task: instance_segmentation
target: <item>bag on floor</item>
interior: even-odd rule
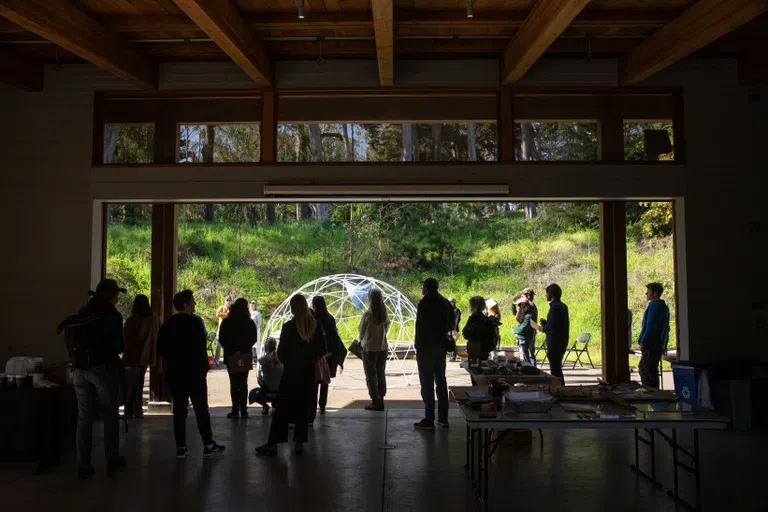
[[[232,374],[240,373],[248,371],[252,369],[252,362],[253,360],[251,352],[243,353],[237,352],[227,358],[226,364],[228,372]]]
[[[329,366],[325,357],[321,357],[316,363],[315,368],[315,382],[319,384],[329,384],[331,380],[330,374],[330,370]]]

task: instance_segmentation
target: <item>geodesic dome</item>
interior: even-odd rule
[[[266,338],[271,336],[279,339],[280,332],[283,324],[291,319],[290,300],[296,294],[303,294],[310,303],[314,296],[321,295],[325,298],[329,313],[336,319],[338,330],[342,341],[349,342],[358,338],[358,327],[361,316],[367,308],[367,296],[370,289],[376,288],[381,291],[391,324],[387,336],[389,347],[389,363],[394,363],[405,376],[402,362],[416,352],[413,344],[415,332],[416,308],[410,300],[398,290],[387,283],[368,276],[353,274],[338,274],[323,277],[307,283],[290,295],[273,313],[267,323],[262,336],[262,348],[265,344]]]

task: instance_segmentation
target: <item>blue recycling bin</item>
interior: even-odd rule
[[[681,402],[694,406],[698,406],[698,385],[701,369],[692,366],[676,365],[672,367],[675,391]]]

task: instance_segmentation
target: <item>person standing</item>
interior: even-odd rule
[[[256,300],[251,300],[249,307],[250,317],[256,327],[256,341],[254,345],[252,350],[254,359],[258,359],[261,352],[260,341],[261,312],[258,309],[258,304]]]
[[[470,315],[463,329],[462,334],[467,341],[467,352],[470,363],[474,362],[487,360],[490,352],[495,348],[496,339],[495,332],[495,326],[485,313],[486,307],[485,299],[481,296],[474,296],[469,300]]]
[[[381,411],[385,410],[384,399],[386,392],[386,378],[385,373],[388,356],[388,348],[387,335],[390,324],[381,291],[375,288],[370,290],[368,296],[369,308],[362,316],[359,326],[359,337],[363,353],[363,364],[369,395],[372,401],[369,405],[365,406],[365,410]]]
[[[307,416],[309,408],[309,401],[315,382],[315,369],[317,360],[325,354],[325,338],[322,326],[313,318],[304,295],[296,294],[290,298],[290,306],[293,318],[282,326],[277,353],[277,357],[283,365],[283,370],[276,399],[273,403],[275,410],[267,443],[254,449],[258,455],[273,456],[277,455],[277,445],[288,441],[289,423],[295,424],[294,438],[295,454],[304,453],[304,444],[308,439],[308,425]]]
[[[122,362],[119,355],[124,351],[123,320],[116,307],[120,293],[126,293],[126,289],[119,287],[113,279],[104,279],[98,285],[95,292],[88,292],[93,297],[78,313],[65,319],[58,327],[57,333],[64,331],[73,367],[73,382],[78,408],[78,418],[76,438],[76,446],[78,466],[77,477],[81,480],[89,479],[96,473],[91,462],[92,444],[92,426],[97,414],[95,405],[100,404],[104,425],[104,446],[108,472],[112,472],[127,465],[125,457],[119,455],[119,421],[118,388],[122,373]]]
[[[458,342],[459,336],[459,329],[461,318],[461,313],[460,309],[456,307],[456,302],[454,298],[449,298],[449,302],[451,305],[453,317],[453,328],[451,332],[452,337],[454,342]],[[455,362],[457,358],[457,352],[455,346],[450,358],[451,362]]]
[[[224,304],[217,309],[216,316],[218,320],[216,343],[216,346],[214,356],[214,361],[217,367],[220,363],[221,349],[220,339],[219,337],[221,325],[224,319],[228,316],[232,301],[231,296],[226,296],[224,300]]]
[[[124,329],[125,349],[123,356],[123,362],[126,366],[126,374],[125,383],[126,393],[124,415],[129,418],[143,418],[143,393],[146,371],[148,366],[155,366],[157,362],[156,345],[156,340],[159,327],[159,319],[153,314],[147,295],[140,294],[135,297],[133,304],[131,316],[126,320]]]
[[[223,452],[225,447],[218,444],[213,440],[209,410],[207,389],[208,357],[206,343],[207,335],[203,320],[195,314],[196,302],[192,290],[183,290],[174,296],[173,305],[177,313],[163,323],[158,333],[157,342],[157,352],[166,362],[166,380],[169,385],[172,397],[173,423],[176,446],[176,459],[187,458],[188,450],[186,442],[186,423],[189,401],[191,400],[195,413],[198,429],[204,446],[203,457],[209,457]]]
[[[660,298],[664,289],[660,283],[649,283],[646,288],[646,297],[648,304],[643,316],[639,341],[641,349],[641,359],[638,366],[642,384],[654,388],[659,388],[659,368],[662,355],[666,353],[669,337],[670,311],[665,301]]]
[[[493,350],[497,350],[500,348],[500,344],[501,336],[500,338],[501,314],[500,309],[498,304],[495,300],[491,298],[485,299],[487,310],[487,316],[490,320],[495,329],[496,338],[496,342],[495,346]]]
[[[338,372],[343,371],[343,365],[346,358],[347,350],[340,337],[338,331],[335,318],[328,311],[324,296],[318,295],[312,298],[312,309],[315,319],[323,328],[327,347],[325,356],[329,369],[330,377],[335,378]],[[310,401],[310,407],[308,419],[309,424],[313,423],[316,416],[318,406],[319,404],[320,414],[324,416],[327,403],[329,388],[329,384],[325,382],[315,384],[314,393]]]
[[[243,298],[238,298],[231,307],[228,316],[222,322],[219,332],[221,344],[224,350],[224,357],[226,362],[232,356],[239,354],[246,354],[252,358],[252,348],[257,338],[256,327],[248,312],[248,302]],[[248,392],[247,383],[249,371],[236,371],[228,363],[227,367],[230,383],[230,392],[232,404],[232,411],[227,414],[227,418],[234,419],[248,417],[247,406],[247,398]]]
[[[548,313],[547,320],[542,325],[538,325],[532,320],[528,323],[535,329],[546,334],[546,339],[547,353],[550,363],[551,374],[556,377],[560,378],[562,385],[565,385],[562,369],[562,363],[568,343],[569,335],[569,313],[567,305],[561,301],[562,291],[559,285],[552,283],[545,290],[546,297],[550,304],[550,309]]]
[[[536,330],[531,327],[531,319],[535,325],[538,320],[538,312],[536,308],[525,293],[521,293],[513,302],[512,310],[515,315],[518,323],[512,330],[515,335],[519,349],[519,360],[529,363],[536,367],[535,354],[535,342]]]
[[[423,299],[418,304],[415,331],[415,344],[421,389],[421,394],[425,407],[425,418],[413,425],[418,430],[434,430],[435,412],[435,390],[437,394],[438,410],[437,420],[440,427],[448,428],[448,394],[446,378],[446,354],[449,342],[449,333],[453,327],[451,321],[451,307],[447,300],[439,293],[439,282],[434,278],[429,278],[422,282]]]

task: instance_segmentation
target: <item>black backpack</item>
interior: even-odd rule
[[[64,331],[65,341],[70,363],[77,369],[89,369],[91,365],[97,343],[103,330],[103,322],[101,316],[97,314],[79,313],[68,317],[60,324],[58,332]]]

